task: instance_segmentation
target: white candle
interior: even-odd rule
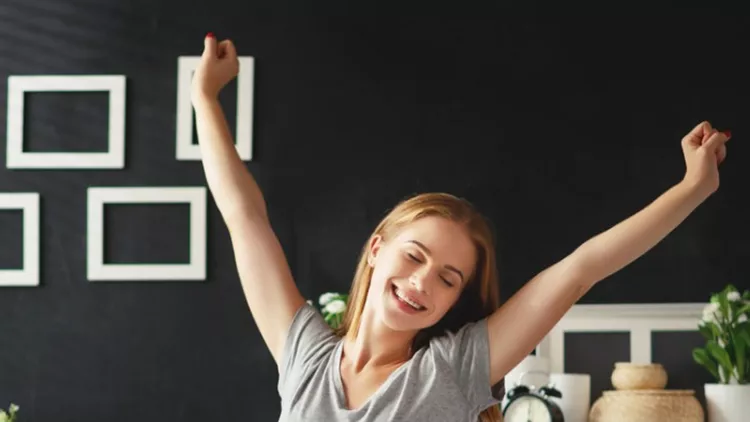
[[[557,390],[561,392],[563,398],[551,398],[561,409],[566,422],[587,422],[590,408],[590,374],[550,373],[550,381]]]

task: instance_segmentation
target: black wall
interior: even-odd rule
[[[90,283],[86,278],[86,187],[204,185],[201,163],[174,160],[177,56],[201,53],[203,35],[209,31],[235,40],[240,53],[256,57],[254,160],[247,164],[266,193],[273,222],[303,294],[311,299],[328,290],[347,290],[359,250],[380,217],[401,198],[417,192],[444,190],[469,198],[495,221],[504,299],[530,277],[600,231],[636,212],[681,178],[684,168],[679,139],[703,118],[734,133],[718,192],[649,254],[593,289],[582,303],[702,302],[729,282],[748,287],[744,264],[750,259],[747,190],[749,67],[750,18],[733,12],[712,10],[628,11],[517,10],[500,6],[473,8],[455,3],[445,8],[407,10],[403,7],[355,10],[342,4],[216,1],[195,5],[175,0],[113,1],[4,0],[0,5],[0,97],[5,99],[8,74],[127,74],[127,161],[125,170],[7,170],[4,141],[0,154],[0,192],[34,191],[42,194],[41,286],[34,288],[0,288],[0,407],[11,401],[21,404],[23,421],[122,421],[277,420],[276,370],[247,309],[236,273],[227,232],[213,203],[209,204],[208,279],[204,282]],[[184,262],[187,258],[187,209],[179,206],[110,206],[107,212],[108,262]],[[28,94],[26,148],[33,151],[104,150],[106,123],[104,94]],[[0,212],[0,269],[21,265],[19,212]],[[234,124],[234,95],[229,88],[221,97]],[[680,385],[700,389],[700,374]],[[689,348],[680,352],[690,368]]]

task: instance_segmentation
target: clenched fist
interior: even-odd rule
[[[719,186],[719,175],[718,168],[727,156],[726,143],[731,137],[731,132],[727,131],[722,132],[713,128],[709,122],[704,121],[698,125],[682,139],[682,148],[686,164],[685,181],[709,194],[717,190]]]
[[[239,62],[235,48],[231,40],[224,40],[220,42],[210,33],[204,38],[204,48],[200,62],[194,73],[191,88],[191,96],[194,100],[198,98],[216,98],[223,87],[238,75],[239,69]]]

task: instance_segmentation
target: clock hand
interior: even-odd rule
[[[528,422],[533,422],[531,418],[531,404],[529,403],[527,403],[527,416]]]

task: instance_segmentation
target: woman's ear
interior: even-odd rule
[[[382,246],[382,236],[376,235],[371,238],[369,246],[368,256],[367,260],[370,267],[374,267],[376,257],[380,250]]]

